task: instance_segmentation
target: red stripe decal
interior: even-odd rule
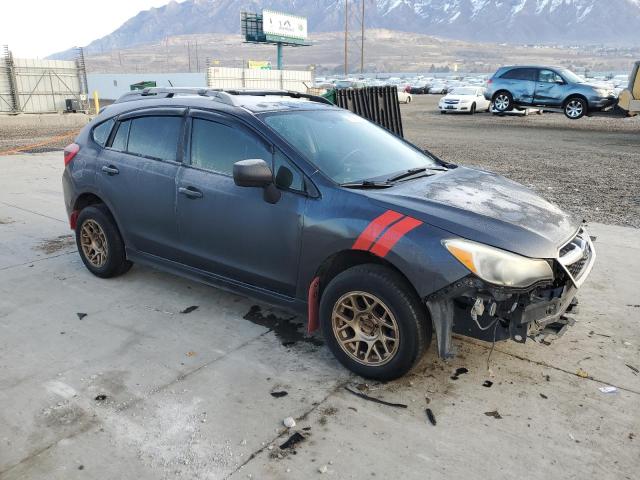
[[[370,250],[374,254],[381,257],[385,257],[388,253],[401,238],[410,231],[423,224],[423,222],[410,217],[406,217],[401,220],[389,228]]]
[[[353,244],[352,249],[363,250],[368,250],[372,245],[376,239],[389,225],[403,217],[403,215],[397,212],[390,210],[388,210],[370,222]]]

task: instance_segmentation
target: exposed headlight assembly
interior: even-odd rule
[[[487,282],[497,285],[520,288],[526,288],[539,281],[546,280],[553,280],[553,272],[548,262],[541,259],[532,259],[482,244],[462,239],[443,240],[444,245],[451,254],[466,267],[476,275]]]

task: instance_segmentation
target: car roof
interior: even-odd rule
[[[499,68],[502,69],[525,68],[545,69],[549,69],[562,70],[566,68],[564,67],[549,65],[508,65],[510,66],[506,66]]]
[[[255,113],[271,111],[310,110],[336,108],[330,101],[322,97],[297,92],[281,90],[225,90],[198,88],[148,88],[143,90],[130,92],[123,95],[110,107],[110,112],[118,109],[119,113],[145,107],[164,106],[178,106],[195,107],[227,111],[239,108]]]

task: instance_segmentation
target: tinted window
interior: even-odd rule
[[[273,170],[275,175],[275,182],[277,186],[284,189],[288,189],[303,192],[305,191],[304,178],[301,172],[289,162],[283,154],[277,151],[274,157],[274,166]]]
[[[123,121],[125,122],[120,122],[115,136],[113,141],[110,148],[121,151],[126,151],[129,132],[130,125],[130,121]]]
[[[225,174],[232,175],[234,163],[241,160],[252,159],[262,159],[270,163],[271,153],[257,137],[240,128],[234,128],[220,123],[194,118],[192,126],[191,143],[191,165]]]
[[[539,75],[539,81],[542,82],[550,83],[563,82],[562,76],[561,78],[556,72],[549,70],[540,70]]]
[[[110,119],[100,124],[94,128],[92,133],[94,141],[100,145],[104,147],[106,144],[113,126],[115,122],[114,119]]]
[[[503,74],[500,78],[507,79],[521,80],[536,81],[536,69],[526,68],[515,68],[517,69],[512,69]]]
[[[182,126],[182,117],[162,116],[155,117],[150,116],[146,117],[142,117],[131,120],[131,124],[127,151],[131,153],[168,161],[176,161],[177,157],[177,148]]]

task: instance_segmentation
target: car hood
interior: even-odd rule
[[[559,248],[573,237],[580,226],[580,221],[525,187],[496,174],[471,168],[459,167],[436,175],[406,181],[388,189],[361,191],[373,199],[384,202],[387,208],[396,208],[427,223],[447,231],[455,235],[533,258],[553,258],[557,256]]]

